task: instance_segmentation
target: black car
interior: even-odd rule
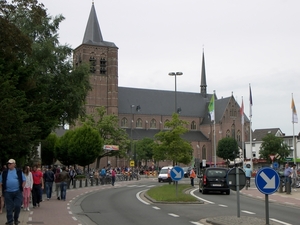
[[[228,185],[226,180],[228,169],[224,168],[211,167],[209,168],[203,169],[198,177],[199,179],[199,192],[202,192],[202,194],[205,194],[212,191],[225,192],[228,196],[230,193],[230,189]]]
[[[185,178],[189,178],[190,176],[191,167],[184,167],[182,168],[184,172],[184,176]]]

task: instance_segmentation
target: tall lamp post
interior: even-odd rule
[[[133,128],[133,121],[134,123],[133,118],[134,120],[133,115],[132,109],[136,106],[132,104],[131,106],[130,104],[131,112],[131,118],[132,116],[131,121],[131,130],[130,134],[131,138],[131,144],[130,142],[131,145],[130,150],[130,154],[132,154],[133,148],[132,134]]]
[[[177,113],[177,76],[180,76],[184,74],[181,72],[171,72],[170,71],[169,76],[175,76],[175,113]]]

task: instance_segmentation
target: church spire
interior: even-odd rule
[[[202,64],[201,79],[201,83],[200,87],[202,96],[205,97],[206,97],[207,91],[206,77],[205,66],[204,51],[203,49]]]
[[[101,42],[103,42],[103,38],[101,32],[97,16],[94,5],[94,2],[92,2],[92,5],[88,21],[85,32],[82,44],[90,44],[97,45]]]

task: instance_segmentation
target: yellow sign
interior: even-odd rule
[[[131,160],[130,162],[130,166],[133,167],[134,165],[134,160]]]

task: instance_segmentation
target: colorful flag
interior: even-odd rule
[[[214,102],[214,95],[212,95],[208,108],[210,114],[211,120],[212,121],[214,121],[215,117],[215,112],[214,114],[215,109]]]
[[[244,107],[243,100],[242,98],[242,103],[240,109],[241,119],[241,123],[244,124]]]
[[[292,123],[298,123],[298,120],[296,108],[294,103],[293,96],[292,99],[291,105],[292,113]]]
[[[253,103],[252,98],[251,86],[249,84],[250,97],[249,96],[250,106],[250,115],[248,116],[252,117],[252,107]]]

